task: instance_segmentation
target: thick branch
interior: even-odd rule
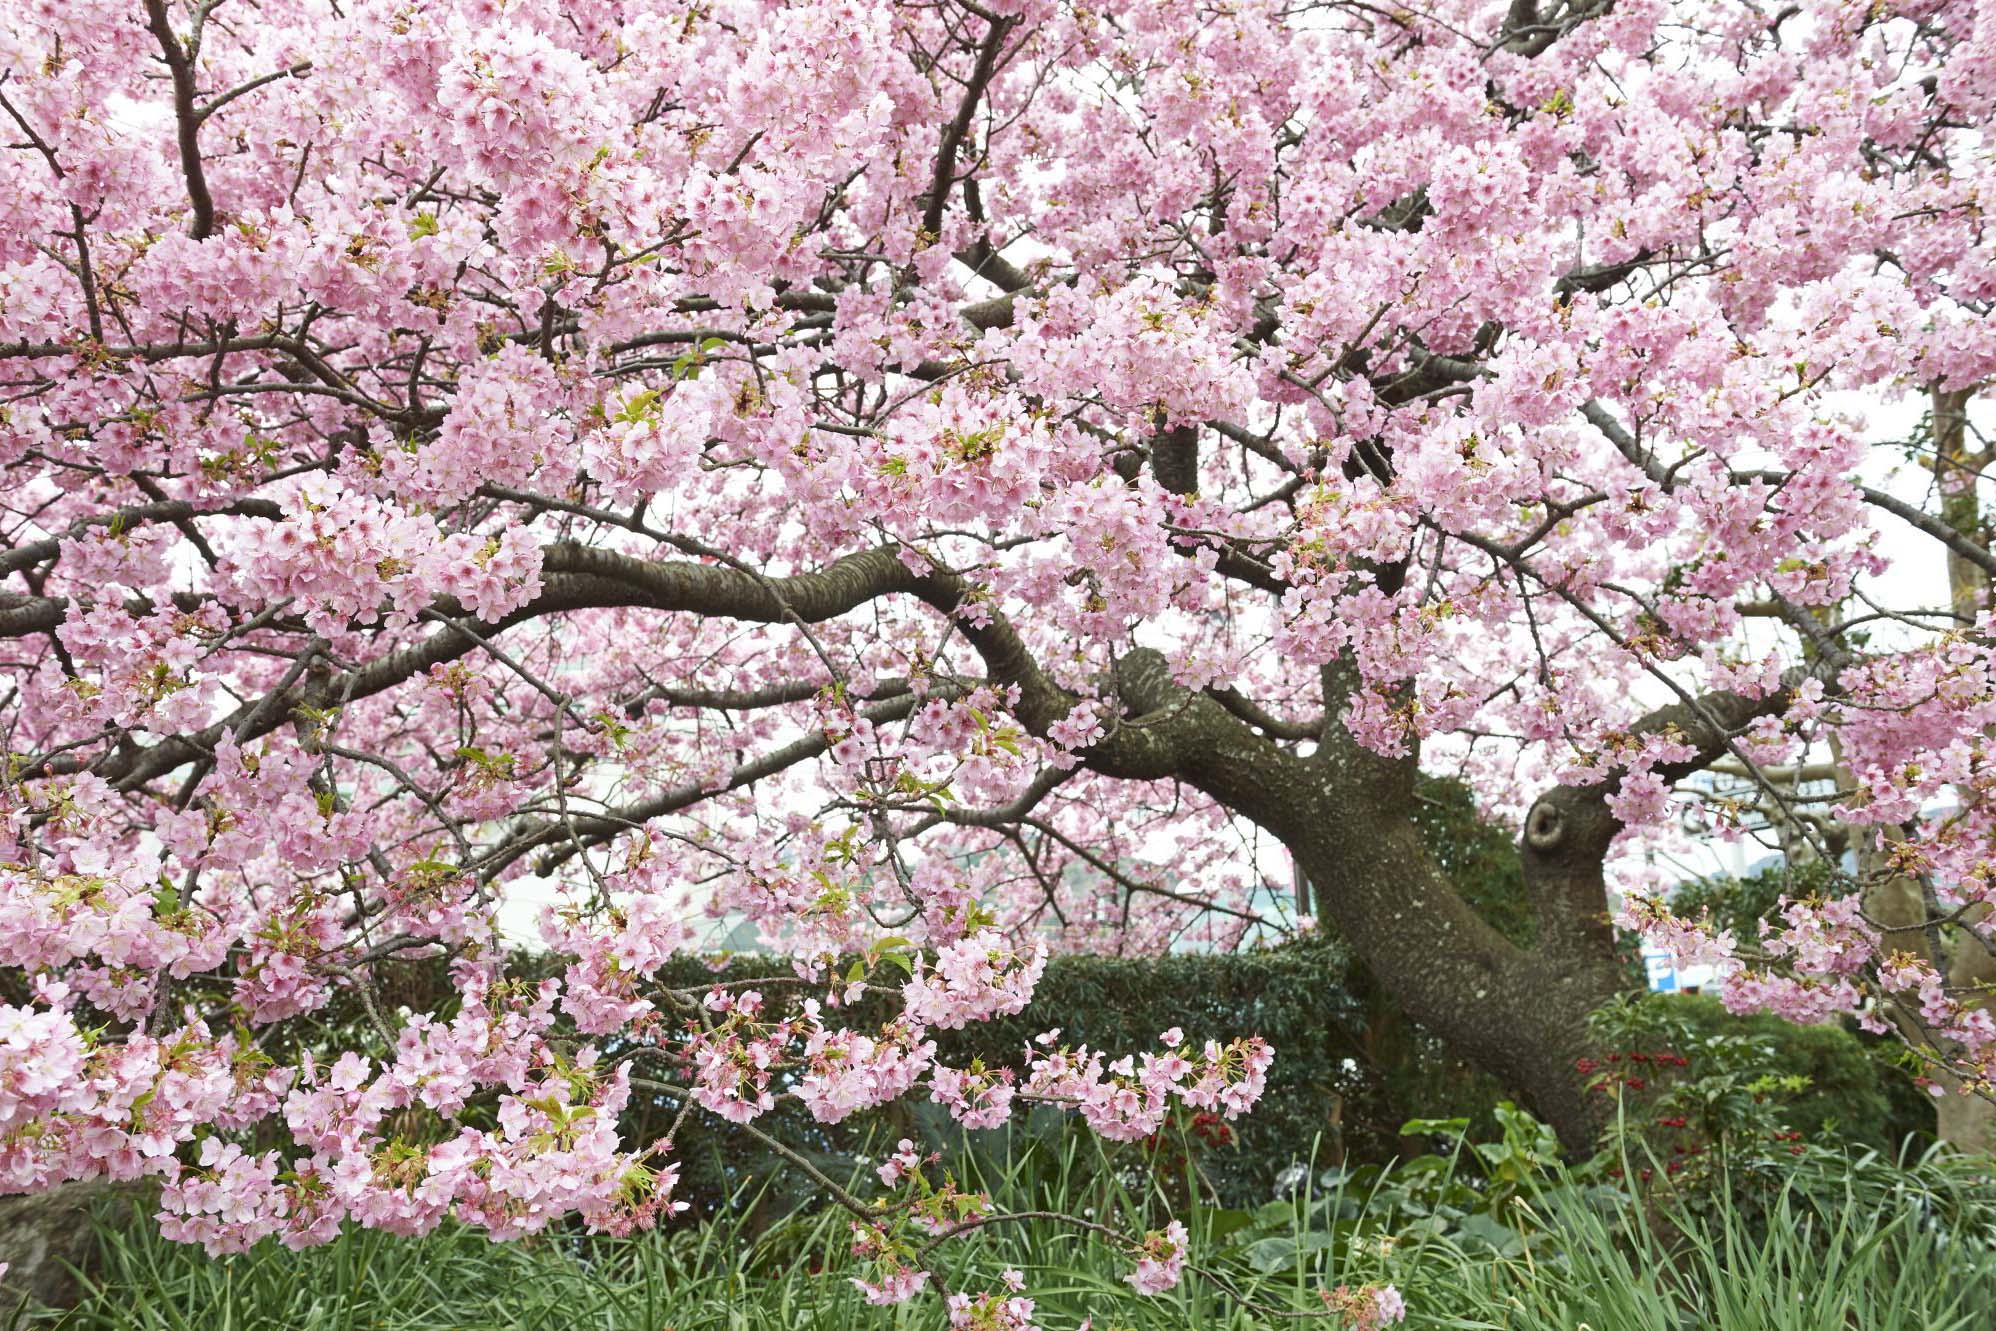
[[[1547,946],[1564,946],[1573,941],[1566,935],[1576,928],[1589,929],[1605,907],[1604,861],[1622,825],[1607,803],[1627,775],[1625,768],[1587,786],[1558,786],[1541,796],[1527,815],[1521,847],[1525,877],[1539,905],[1538,913]],[[1753,720],[1783,712],[1805,675],[1794,671],[1783,688],[1758,698],[1727,691],[1717,691],[1656,708],[1629,729],[1633,737],[1667,736],[1689,745],[1694,751],[1684,759],[1654,765],[1652,770],[1667,783],[1678,781],[1736,751],[1736,738]],[[1757,771],[1741,759],[1745,771]]]
[[[983,42],[957,111],[943,133],[924,210],[922,230],[932,237],[940,237],[943,218],[954,181],[958,155],[979,102],[997,70],[1004,38],[1017,21],[1010,17],[995,17]]]
[[[117,532],[156,522],[182,523],[192,518],[211,516],[253,516],[276,520],[282,517],[282,509],[273,501],[250,498],[214,507],[206,507],[187,501],[164,501],[134,506],[88,517],[75,522],[61,534],[19,546],[0,554],[0,576],[29,568],[59,555],[62,545],[97,527],[108,527]]]
[[[1152,470],[1159,484],[1166,490],[1179,495],[1192,495],[1198,490],[1199,436],[1197,426],[1177,425],[1161,429],[1153,440],[1151,447]]]
[[[197,93],[193,51],[171,29],[165,0],[144,0],[148,26],[159,45],[171,76],[178,148],[193,214],[189,232],[196,241],[207,238],[214,230],[215,208],[205,174],[199,143],[201,114],[196,104]]]
[[[962,578],[941,569],[917,576],[890,546],[843,557],[821,570],[784,577],[762,577],[736,568],[688,561],[655,561],[561,541],[544,549],[543,590],[532,602],[477,633],[446,625],[424,640],[311,688],[294,684],[279,697],[248,701],[228,718],[201,730],[105,760],[93,770],[128,791],[211,754],[226,732],[244,743],[284,725],[302,703],[325,708],[371,697],[480,647],[482,638],[533,620],[584,609],[642,608],[765,623],[816,623],[892,594],[912,595],[943,614],[956,614],[973,590]],[[1073,699],[1046,677],[1015,630],[997,612],[981,607],[975,622],[960,620],[958,630],[979,654],[993,683],[1019,689],[1021,720],[1040,736],[1071,709]],[[59,597],[0,597],[0,631],[45,631],[60,625],[68,607]],[[80,770],[81,759],[66,758],[43,765],[43,775]],[[447,621],[463,616],[462,608],[444,601],[433,608],[434,616]]]

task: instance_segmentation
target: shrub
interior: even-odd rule
[[[1593,1031],[1607,1052],[1588,1068],[1600,1093],[1616,1097],[1623,1126],[1640,1130],[1652,1148],[1667,1156],[1716,1150],[1734,1157],[1813,1141],[1896,1153],[1923,1128],[1891,1094],[1892,1084],[1906,1077],[1840,1024],[1801,1026],[1767,1015],[1735,1016],[1709,994],[1646,994],[1629,996],[1597,1013]]]
[[[1378,1160],[1397,1149],[1392,1092],[1362,1060],[1364,1010],[1346,985],[1348,961],[1341,948],[1318,941],[1263,951],[1136,958],[1061,955],[1050,959],[1031,1002],[1021,1013],[958,1030],[933,1032],[940,1062],[959,1067],[978,1057],[993,1065],[1016,1064],[1022,1049],[1040,1032],[1060,1027],[1063,1039],[1118,1053],[1153,1047],[1160,1032],[1176,1025],[1194,1042],[1245,1031],[1263,1035],[1278,1051],[1266,1092],[1254,1113],[1230,1123],[1201,1124],[1192,1141],[1211,1189],[1229,1200],[1266,1197],[1283,1167],[1318,1150]],[[727,1125],[697,1112],[680,1128],[681,1195],[699,1211],[752,1177],[774,1176],[770,1202],[785,1206],[807,1190],[806,1184],[768,1165],[767,1154]],[[875,1138],[951,1136],[955,1129],[923,1104],[897,1104],[832,1127],[815,1123],[794,1101],[783,1100],[759,1125],[805,1147],[816,1163],[835,1172]],[[730,980],[789,976],[788,964],[773,958],[743,955],[732,958],[725,973]],[[658,1100],[637,1106],[639,1134],[666,1131],[678,1106]],[[683,957],[658,978],[674,986],[696,985],[712,972],[708,962]],[[846,1019],[857,1027],[879,1017],[876,1000],[863,997]]]

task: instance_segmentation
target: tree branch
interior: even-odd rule
[[[172,81],[178,148],[193,214],[189,234],[196,240],[206,239],[214,230],[215,208],[206,178],[199,143],[199,130],[202,117],[196,106],[197,91],[194,64],[199,49],[183,42],[171,29],[165,0],[144,0],[149,28],[160,47]]]
[[[932,237],[940,237],[944,214],[954,181],[957,158],[980,100],[997,70],[1003,41],[1018,20],[1010,16],[996,16],[989,20],[989,27],[956,113],[942,135],[923,214],[922,230]]]

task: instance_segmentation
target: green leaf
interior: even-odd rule
[[[662,395],[658,389],[647,389],[627,400],[614,419],[616,423],[633,424],[647,423],[655,418],[655,409]]]
[[[1247,1211],[1235,1209],[1220,1209],[1210,1213],[1208,1222],[1210,1238],[1218,1240],[1239,1232],[1251,1226],[1254,1222],[1254,1216]]]
[[[1485,1214],[1478,1213],[1465,1216],[1456,1226],[1457,1233],[1488,1247],[1500,1256],[1509,1257],[1522,1252],[1525,1246],[1524,1238],[1517,1231]]]
[[[1335,1247],[1337,1241],[1335,1235],[1318,1232],[1305,1232],[1292,1235],[1274,1236],[1256,1241],[1246,1249],[1247,1261],[1261,1274],[1270,1274],[1292,1264],[1301,1257]]]
[[[1296,1214],[1296,1207],[1293,1202],[1286,1200],[1275,1200],[1263,1204],[1254,1211],[1254,1223],[1263,1226],[1276,1226],[1287,1227],[1293,1224]]]
[[[681,354],[672,364],[671,373],[675,379],[686,380],[697,377],[701,368],[706,364],[712,352],[725,348],[729,345],[728,339],[717,337],[707,337],[696,346]]]
[[[1400,1135],[1409,1136],[1431,1134],[1460,1138],[1468,1133],[1471,1121],[1467,1117],[1445,1118],[1422,1118],[1410,1119],[1399,1128]]]

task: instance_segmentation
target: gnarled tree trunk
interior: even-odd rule
[[[1624,987],[1608,918],[1603,864],[1619,825],[1607,806],[1617,777],[1586,787],[1557,787],[1538,800],[1527,820],[1520,851],[1539,929],[1530,947],[1512,943],[1476,914],[1424,846],[1412,820],[1417,756],[1384,757],[1357,744],[1338,720],[1347,688],[1339,670],[1324,671],[1326,718],[1312,752],[1279,742],[1272,718],[1258,725],[1210,694],[1194,694],[1175,683],[1163,656],[1140,650],[1125,658],[1116,680],[1129,720],[1089,754],[1090,765],[1116,776],[1182,779],[1269,831],[1287,845],[1311,885],[1314,902],[1348,939],[1403,1008],[1477,1066],[1518,1089],[1572,1150],[1588,1147],[1602,1123],[1603,1105],[1587,1094],[1575,1061],[1588,1050],[1586,1017]],[[1708,763],[1724,750],[1727,735],[1770,703],[1722,693],[1660,709],[1641,724],[1644,730],[1669,727],[1694,745],[1696,756],[1662,774],[1671,778]]]

